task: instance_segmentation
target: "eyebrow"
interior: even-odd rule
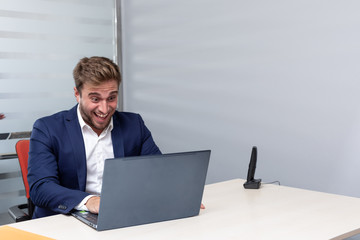
[[[97,96],[101,96],[101,94],[97,92],[91,92],[87,95],[90,96],[95,96],[93,95]],[[113,91],[112,93],[111,91],[109,95],[118,94],[118,91]]]

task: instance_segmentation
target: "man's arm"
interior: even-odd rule
[[[28,180],[30,188],[30,197],[36,206],[49,209],[50,210],[57,213],[68,213],[88,195],[88,194],[78,189],[76,182],[77,182],[77,177],[75,173],[74,176],[64,175],[64,171],[68,171],[72,168],[71,161],[75,161],[70,153],[66,155],[71,159],[64,159],[65,162],[69,162],[68,169],[66,169],[66,164],[62,163],[63,167],[59,167],[59,161],[64,161],[58,159],[59,153],[59,147],[61,147],[65,150],[66,146],[58,146],[62,144],[56,144],[56,138],[52,137],[46,121],[39,120],[35,122],[30,141],[30,146],[28,168]],[[66,177],[71,177],[74,179],[67,179],[68,182],[74,182],[74,185],[63,186],[62,179],[60,179]]]
[[[138,115],[139,119],[141,132],[142,140],[141,152],[140,155],[150,155],[161,154],[161,152],[157,145],[155,143],[153,139],[152,135],[150,131],[146,126],[143,120],[140,115]]]

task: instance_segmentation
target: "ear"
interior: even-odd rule
[[[74,94],[78,103],[80,103],[80,98],[81,100],[80,92],[76,89],[78,88],[74,87]]]

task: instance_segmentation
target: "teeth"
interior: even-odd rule
[[[104,118],[109,114],[99,114],[97,113],[96,115],[102,118]]]

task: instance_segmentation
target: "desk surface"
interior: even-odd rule
[[[238,179],[229,181],[207,185],[204,192],[203,202],[207,208],[201,211],[199,216],[183,219],[98,232],[70,216],[58,215],[14,224],[10,224],[10,226],[57,239],[103,239],[157,239],[254,239],[299,239],[304,240],[317,239],[329,239],[351,231],[360,228],[360,199],[356,198],[274,185],[262,185],[259,190],[247,190],[242,187],[243,180]]]

